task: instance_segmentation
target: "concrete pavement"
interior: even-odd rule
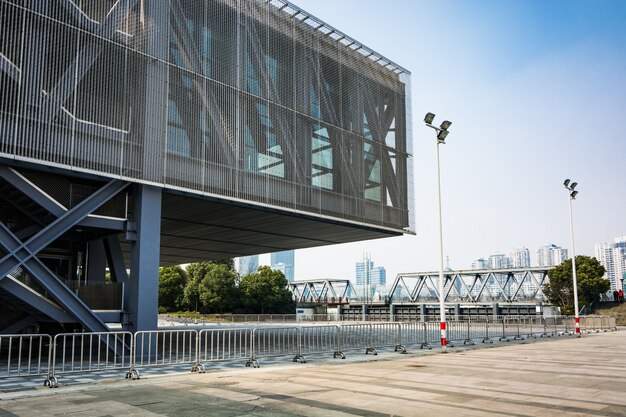
[[[375,357],[368,356],[356,361],[327,360],[321,363],[223,370],[197,374],[150,376],[137,381],[103,381],[99,383],[32,390],[0,394],[0,416],[44,416],[69,414],[76,416],[374,416],[626,416],[626,330],[617,332],[586,335],[579,339],[564,335],[549,341],[521,342],[489,348],[456,348],[445,356],[434,349],[431,353],[417,352],[414,346],[407,355],[389,353]]]

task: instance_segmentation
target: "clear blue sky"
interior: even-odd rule
[[[422,125],[423,115],[429,111],[436,113],[439,122],[445,118],[453,122],[446,145],[441,148],[444,249],[452,268],[469,268],[473,259],[523,246],[530,248],[533,261],[537,247],[551,242],[569,248],[568,200],[562,182],[566,177],[578,181],[580,193],[574,204],[576,253],[593,255],[593,245],[626,234],[626,139],[623,134],[626,117],[626,1],[591,0],[511,1],[489,0],[294,0],[295,4],[412,71],[412,101],[417,235],[296,251],[296,279],[333,278],[354,278],[354,264],[368,251],[376,265],[386,266],[390,282],[398,273],[438,269],[438,239],[436,217],[435,141],[433,132]]]

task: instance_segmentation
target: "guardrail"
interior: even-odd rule
[[[142,368],[162,366],[187,365],[191,365],[191,372],[198,371],[198,330],[155,330],[153,331],[139,331],[134,334],[132,350],[133,354],[133,361],[129,371],[126,376],[127,378],[138,379],[140,374],[137,368]]]
[[[97,333],[63,333],[55,335],[53,346],[52,363],[43,386],[58,387],[58,374],[81,373],[97,371],[120,369],[130,369],[132,364],[133,335],[129,332],[101,332]]]
[[[51,363],[52,353],[52,336],[43,334],[26,334],[22,335],[0,335],[0,378],[7,378],[31,376],[48,375]]]
[[[219,361],[246,360],[245,366],[259,367],[259,359],[273,357],[292,356],[294,362],[306,363],[305,355],[333,353],[333,358],[345,358],[346,351],[357,351],[377,355],[380,348],[391,348],[404,354],[410,344],[430,349],[440,341],[439,322],[361,322],[355,323],[267,326],[251,328],[182,329],[129,332],[94,333],[64,333],[53,336],[39,334],[27,335],[0,335],[0,378],[28,377],[45,375],[44,385],[53,388],[58,386],[58,377],[64,374],[119,370],[125,372],[126,378],[139,379],[139,369],[148,368],[189,366],[192,372],[205,372],[205,364]],[[506,318],[495,322],[486,320],[448,321],[449,347],[454,347],[454,343],[474,344],[478,341],[493,343],[495,337],[500,341],[519,340],[530,337],[574,334],[574,318],[560,316],[545,318],[534,317]],[[581,332],[595,332],[616,330],[615,318],[602,316],[582,316],[581,321]]]
[[[253,329],[249,328],[232,328],[230,329],[204,329],[199,332],[198,343],[198,355],[196,363],[196,370],[203,373],[205,369],[204,363],[240,359],[248,359],[253,355],[252,336]]]

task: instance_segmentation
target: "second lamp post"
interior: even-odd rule
[[[439,145],[444,144],[446,139],[451,122],[445,121],[438,127],[432,125],[435,114],[428,112],[424,119],[425,124],[436,131],[436,156],[438,208],[439,238],[439,277],[438,286],[440,310],[441,349],[443,353],[447,352],[447,341],[446,318],[444,286],[444,274],[443,272],[444,264],[442,222],[441,195],[441,188],[439,154]]]
[[[564,181],[564,187],[568,190],[569,211],[570,231],[570,239],[572,264],[573,282],[574,302],[575,324],[575,330],[576,336],[580,337],[580,322],[578,304],[577,283],[574,238],[573,225],[572,202],[578,193],[575,189],[577,182],[570,182],[570,178]]]

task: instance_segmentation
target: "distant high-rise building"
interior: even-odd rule
[[[530,253],[529,249],[524,247],[516,248],[516,249],[512,250],[509,256],[511,263],[511,267],[516,268],[526,268],[531,266]]]
[[[611,291],[622,288],[623,284],[622,280],[626,277],[624,275],[626,272],[626,236],[615,238],[614,243],[600,243],[595,245],[595,256],[606,269],[605,278],[608,279],[611,285]]]
[[[271,268],[280,270],[285,276],[289,282],[294,281],[295,263],[294,259],[295,255],[293,249],[288,251],[277,252],[271,254]]]
[[[472,269],[489,269],[489,261],[483,258],[477,258],[472,264]]]
[[[253,256],[248,256],[236,258],[235,267],[237,271],[241,276],[251,274],[256,272],[258,268],[259,264],[259,255],[251,255]]]
[[[360,289],[359,293],[370,297],[373,296],[376,291],[386,286],[386,269],[381,266],[376,267],[367,254],[362,261],[356,263],[356,284]]]
[[[560,264],[568,258],[568,250],[559,246],[553,244],[549,244],[541,247],[537,250],[537,265],[541,267],[548,267],[555,266]]]
[[[493,254],[488,257],[489,262],[489,267],[492,269],[502,269],[509,268],[510,266],[510,260],[506,255],[498,253]]]

